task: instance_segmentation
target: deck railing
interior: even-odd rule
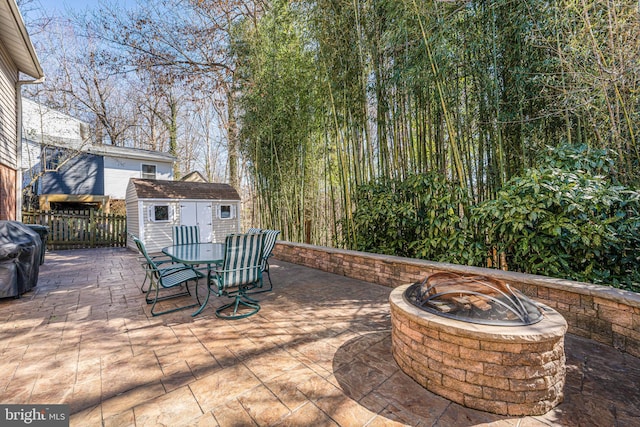
[[[126,216],[111,214],[106,214],[92,209],[90,210],[58,211],[31,211],[22,213],[22,222],[26,224],[38,224],[48,227],[47,244],[47,250],[107,247],[124,247],[126,243]]]

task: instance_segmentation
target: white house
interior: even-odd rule
[[[172,228],[176,225],[197,225],[200,229],[200,242],[224,242],[227,234],[240,232],[240,197],[236,190],[228,184],[199,182],[131,179],[128,186],[126,200],[127,222],[127,232],[136,236],[143,242],[149,252],[158,252],[164,247],[172,245]],[[127,247],[137,250],[132,238],[128,238]]]
[[[21,220],[21,206],[20,147],[21,93],[22,85],[37,83],[45,77],[15,0],[0,0],[0,220]]]
[[[30,185],[33,194],[39,198],[40,209],[48,210],[52,202],[63,203],[77,202],[96,203],[107,210],[110,200],[125,200],[127,187],[130,178],[140,178],[173,180],[173,164],[176,159],[167,153],[116,146],[92,144],[89,135],[89,124],[30,100],[25,99],[24,108],[22,156],[23,184],[26,189]]]

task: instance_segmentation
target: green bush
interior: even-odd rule
[[[615,184],[615,160],[609,152],[581,146],[560,145],[549,149],[539,161],[538,166],[507,182],[493,200],[473,206],[464,189],[435,173],[413,175],[403,180],[383,180],[358,188],[354,221],[356,232],[356,250],[486,267],[487,256],[495,249],[505,254],[509,270],[609,285],[640,292],[640,193]]]
[[[412,175],[403,180],[383,180],[359,187],[357,194],[357,206],[353,220],[356,227],[356,250],[463,264],[478,264],[482,259],[481,246],[475,243],[466,213],[469,209],[469,200],[464,189],[435,173]]]
[[[511,179],[498,194],[495,200],[488,201],[473,209],[473,217],[478,227],[486,232],[488,248],[494,247],[506,254],[509,269],[531,273],[616,286],[636,291],[640,290],[640,193],[614,184],[613,180],[597,173],[611,173],[613,162],[606,152],[589,150],[585,147],[562,146],[551,150],[539,168],[529,170],[522,176]]]

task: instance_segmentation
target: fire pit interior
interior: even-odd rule
[[[544,414],[562,401],[565,375],[564,337],[567,327],[565,319],[550,307],[534,302],[505,282],[483,276],[436,272],[421,282],[395,288],[390,295],[392,326],[393,356],[402,370],[427,389],[464,406],[499,414],[519,416]]]
[[[528,298],[505,282],[482,276],[463,276],[453,273],[437,273],[427,277],[423,282],[414,284],[407,289],[406,294],[408,301],[423,309],[442,316],[473,323],[497,325],[527,325],[536,323],[542,320],[543,316],[541,309]]]

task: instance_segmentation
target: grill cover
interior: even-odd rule
[[[429,276],[422,282],[413,284],[406,290],[405,297],[410,303],[426,311],[445,317],[473,323],[510,326],[517,326],[534,324],[542,320],[543,315],[538,305],[516,289],[512,288],[508,283],[488,277],[476,275],[465,275],[448,273],[436,273]]]
[[[18,296],[30,290],[37,285],[41,253],[44,249],[39,234],[20,222],[14,221],[0,221],[0,298]]]

